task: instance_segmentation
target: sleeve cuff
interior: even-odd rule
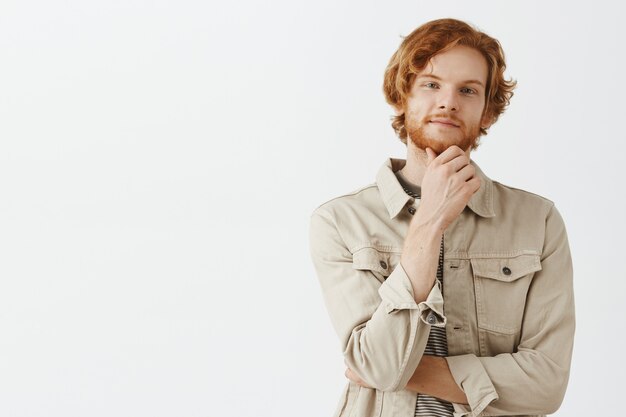
[[[493,401],[498,400],[499,397],[485,369],[479,359],[474,354],[468,354],[457,356],[450,356],[446,358],[450,371],[456,383],[465,392],[469,405],[459,404],[454,404],[455,411],[453,416],[458,417],[467,416],[472,417],[479,416],[484,409]]]
[[[443,297],[441,291],[439,282],[436,280],[426,300],[419,303],[415,303],[411,281],[400,263],[398,263],[394,270],[380,287],[378,291],[380,296],[384,303],[386,313],[391,313],[396,310],[407,309],[418,309],[420,312],[420,319],[426,324],[438,327],[444,327],[446,323],[446,318],[443,312]]]

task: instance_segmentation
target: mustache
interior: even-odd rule
[[[427,123],[431,120],[437,118],[443,118],[451,120],[452,122],[458,126],[463,126],[463,122],[454,116],[455,115],[444,113],[440,113],[436,114],[430,115],[424,118],[423,123]]]

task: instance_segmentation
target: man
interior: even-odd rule
[[[407,148],[407,160],[388,159],[377,174],[376,183],[332,200],[318,207],[311,216],[311,253],[331,320],[339,337],[349,378],[335,415],[364,417],[381,416],[407,417],[412,416],[544,415],[554,412],[562,402],[568,381],[575,324],[571,258],[564,223],[552,201],[490,180],[470,158],[470,153],[509,103],[515,83],[504,79],[504,53],[496,40],[458,20],[444,19],[427,23],[406,37],[385,70],[384,93],[397,114],[391,124]]]

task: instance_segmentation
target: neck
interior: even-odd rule
[[[407,153],[406,164],[400,171],[406,180],[415,185],[421,186],[426,169],[428,165],[428,158],[425,150],[416,147],[409,138],[407,141]],[[467,148],[469,149],[465,153],[469,159],[471,148]]]

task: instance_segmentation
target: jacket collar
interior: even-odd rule
[[[376,181],[381,197],[386,207],[391,218],[393,218],[405,207],[408,202],[412,202],[415,200],[406,193],[394,173],[406,165],[406,160],[402,159],[388,158],[382,166],[377,174]],[[479,189],[470,199],[467,206],[476,214],[484,218],[494,217],[495,213],[493,207],[493,182],[487,177],[473,160],[469,160],[476,170],[476,175],[481,179],[481,185]]]

